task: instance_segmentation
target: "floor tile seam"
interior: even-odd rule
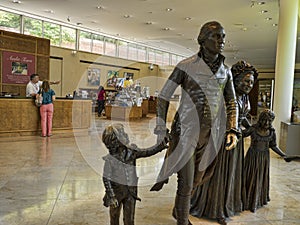
[[[66,180],[68,173],[70,169],[71,163],[74,158],[74,153],[73,155],[73,159],[71,160],[70,161],[67,167],[67,169],[63,180],[60,189],[59,187],[59,192],[58,190],[57,195],[54,202],[52,209],[47,222],[46,225],[49,225],[51,218],[53,214],[55,208],[59,200],[59,197],[61,192]]]

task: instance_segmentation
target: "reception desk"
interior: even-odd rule
[[[39,135],[41,131],[40,124],[40,119],[39,108],[34,105],[34,100],[30,98],[8,98],[2,97],[0,100],[0,110],[1,114],[0,127],[0,136],[16,136],[35,135]],[[73,131],[85,129],[86,130],[90,127],[92,112],[92,107],[91,100],[87,100],[77,99],[76,100],[63,98],[58,98],[54,103],[53,128],[53,133],[60,132],[69,131]]]

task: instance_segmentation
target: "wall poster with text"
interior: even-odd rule
[[[25,84],[29,82],[31,74],[35,73],[35,56],[33,55],[22,53],[3,51],[2,54],[2,83],[11,84]]]

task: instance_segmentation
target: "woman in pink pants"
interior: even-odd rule
[[[48,136],[48,137],[52,136],[52,121],[54,109],[53,105],[53,101],[55,101],[55,93],[50,87],[49,81],[48,80],[44,80],[42,84],[41,88],[39,92],[36,96],[37,99],[40,96],[38,95],[42,95],[43,99],[42,104],[40,108],[41,123],[42,135],[40,136],[44,137]]]

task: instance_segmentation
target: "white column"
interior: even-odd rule
[[[276,59],[275,76],[274,104],[274,111],[276,115],[274,126],[277,132],[277,142],[280,134],[280,122],[290,122],[292,104],[293,82],[294,78],[295,58],[296,52],[297,30],[298,12],[299,4],[299,0],[280,0],[278,30]]]

